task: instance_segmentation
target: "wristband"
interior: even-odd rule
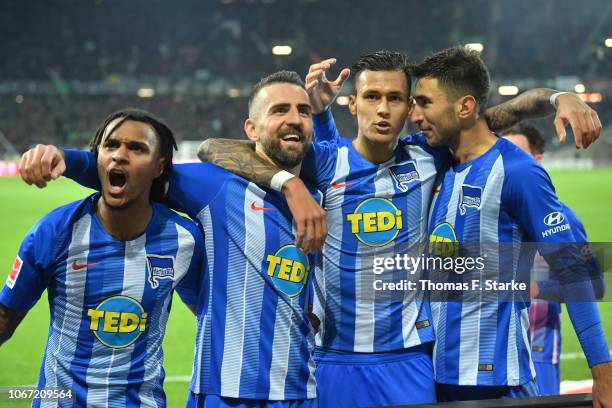
[[[560,95],[568,93],[569,92],[557,92],[551,95],[549,100],[551,104],[555,109],[557,108],[556,101],[557,99]]]
[[[282,192],[283,184],[284,186],[285,182],[292,178],[296,177],[295,175],[287,171],[283,170],[281,170],[274,175],[270,183],[270,187],[275,190],[279,192]]]

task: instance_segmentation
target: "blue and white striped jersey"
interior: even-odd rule
[[[316,390],[313,361],[311,355],[314,344],[314,337],[305,312],[308,307],[311,271],[315,260],[312,256],[307,257],[295,244],[295,230],[292,217],[283,195],[277,192],[263,189],[248,181],[214,165],[206,163],[174,164],[167,199],[172,208],[186,213],[199,223],[205,235],[206,266],[197,304],[197,337],[191,391],[198,394],[212,394],[235,398],[281,400],[316,398]],[[94,155],[90,153],[66,150],[66,175],[89,187],[98,187]],[[320,202],[320,193],[313,192]]]
[[[74,401],[60,401],[59,406],[165,407],[162,342],[175,287],[185,303],[195,305],[200,284],[203,250],[203,238],[195,223],[178,215],[162,205],[153,203],[153,216],[144,234],[130,241],[118,241],[106,232],[96,214],[95,206],[99,193],[85,199],[56,209],[40,220],[26,235],[9,278],[0,295],[0,303],[11,309],[26,310],[32,307],[47,288],[51,315],[49,334],[38,386],[72,390]],[[46,400],[41,406],[58,406]]]
[[[564,222],[563,209],[556,196],[548,174],[534,159],[505,139],[499,139],[491,149],[481,156],[469,162],[455,165],[447,171],[436,189],[430,215],[430,243],[457,242],[461,245],[477,243],[481,245],[500,243],[497,250],[487,254],[486,275],[500,282],[526,282],[528,286],[535,247],[524,250],[525,242],[539,243],[539,251],[545,254],[553,249],[540,244],[575,242],[569,223]],[[520,385],[529,381],[536,375],[530,355],[528,307],[530,300],[512,291],[511,301],[481,301],[465,298],[455,301],[431,303],[436,339],[433,356],[437,382],[464,385]],[[457,278],[456,273],[440,272],[449,280]],[[489,292],[485,296],[495,293],[498,297],[500,292]]]
[[[374,290],[374,281],[379,278],[373,271],[375,258],[393,258],[397,255],[410,254],[421,257],[427,237],[427,217],[436,174],[448,161],[448,152],[430,148],[421,134],[410,135],[400,141],[392,158],[381,164],[373,164],[362,157],[347,139],[339,138],[331,113],[327,112],[314,117],[316,142],[303,162],[302,177],[308,180],[316,179],[318,188],[325,193],[324,206],[327,212],[328,235],[324,246],[321,270],[315,274],[315,289],[314,312],[322,322],[317,337],[317,345],[324,348],[352,352],[381,352],[402,349],[433,341],[429,306],[422,291],[401,291],[394,295]],[[408,277],[409,270],[387,271],[396,282]],[[420,269],[414,276],[420,276]]]
[[[221,395],[227,397],[272,400],[315,398],[314,364],[311,355],[314,344],[314,337],[305,312],[308,308],[311,272],[314,267],[314,256],[307,257],[295,244],[295,231],[291,214],[282,194],[264,189],[216,166],[206,163],[176,165],[170,181],[169,198],[172,205],[183,210],[201,224],[206,236],[207,271],[198,305],[198,324],[194,370],[191,389],[194,393]]]

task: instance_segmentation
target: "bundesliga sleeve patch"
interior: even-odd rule
[[[21,270],[23,263],[22,259],[18,256],[17,256],[7,278],[6,284],[10,289],[14,289],[13,288]]]

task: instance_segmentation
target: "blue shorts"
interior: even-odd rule
[[[234,408],[317,408],[317,399],[307,399],[276,401],[261,400],[255,399],[232,398],[209,394],[196,394],[190,391],[187,402],[187,408],[225,408],[229,407]]]
[[[536,381],[540,395],[544,396],[551,395],[560,395],[560,381],[559,364],[545,363],[534,362],[536,373]]]
[[[315,349],[314,358],[316,364],[317,396],[320,407],[347,408],[371,406],[379,406],[424,403],[436,403],[434,375],[429,345],[422,345],[400,351],[380,353],[352,353],[328,350]]]
[[[537,386],[534,379],[524,384],[517,386],[466,386],[450,384],[445,384],[437,383],[436,386],[438,401],[441,402],[462,401],[477,400],[507,398],[518,398],[535,397],[539,395]]]

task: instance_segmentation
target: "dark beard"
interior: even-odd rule
[[[279,139],[271,138],[264,141],[262,138],[262,146],[267,156],[269,157],[281,167],[292,168],[301,163],[308,150],[309,144],[303,144],[302,149],[288,151],[283,149]]]

